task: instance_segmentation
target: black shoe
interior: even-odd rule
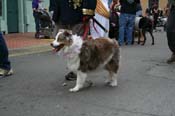
[[[167,61],[168,64],[170,64],[174,62],[175,62],[175,53],[173,53],[169,59]]]
[[[73,81],[76,80],[77,76],[75,73],[71,72],[69,72],[65,77],[65,79],[69,81]]]
[[[38,33],[40,32],[36,32],[35,34],[35,38],[37,38],[38,39],[40,34]]]

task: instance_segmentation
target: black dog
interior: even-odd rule
[[[138,44],[140,44],[141,40],[140,42],[141,36],[141,32],[143,34],[144,40],[142,44],[140,45],[144,45],[146,41],[147,37],[146,39],[146,32],[149,32],[152,38],[152,45],[156,44],[154,43],[153,28],[153,22],[150,18],[146,17],[141,17],[139,21],[139,26],[138,24],[139,28],[139,29],[136,30],[135,28],[134,31],[138,31]],[[132,38],[134,39],[134,37]],[[134,44],[134,40],[133,41]]]

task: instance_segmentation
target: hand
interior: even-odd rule
[[[115,23],[111,23],[111,24],[114,28],[116,25]]]

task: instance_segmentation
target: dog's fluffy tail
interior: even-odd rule
[[[112,39],[113,43],[117,45],[118,46],[119,46],[118,41],[116,39]]]
[[[113,51],[114,55],[113,56],[115,61],[119,66],[120,56],[120,48],[117,40],[113,39],[112,39],[114,46]]]

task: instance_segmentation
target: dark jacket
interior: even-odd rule
[[[173,3],[173,1],[172,2],[170,2],[170,6],[172,7],[170,8],[169,16],[168,16],[168,20],[167,20],[167,32],[174,32],[175,33],[175,24],[174,21],[175,21],[175,2]],[[171,4],[172,3],[172,4]]]
[[[63,24],[76,24],[82,22],[82,17],[85,15],[94,15],[94,13],[96,6],[96,0],[82,0],[82,3],[81,1],[80,6],[74,7],[75,5],[73,1],[74,0],[56,0],[56,3],[57,5],[54,13],[53,20],[57,22],[59,21]]]
[[[135,15],[137,10],[137,4],[140,4],[140,0],[120,0],[121,8],[121,13],[131,14]],[[133,1],[133,2],[132,3],[132,1]]]

